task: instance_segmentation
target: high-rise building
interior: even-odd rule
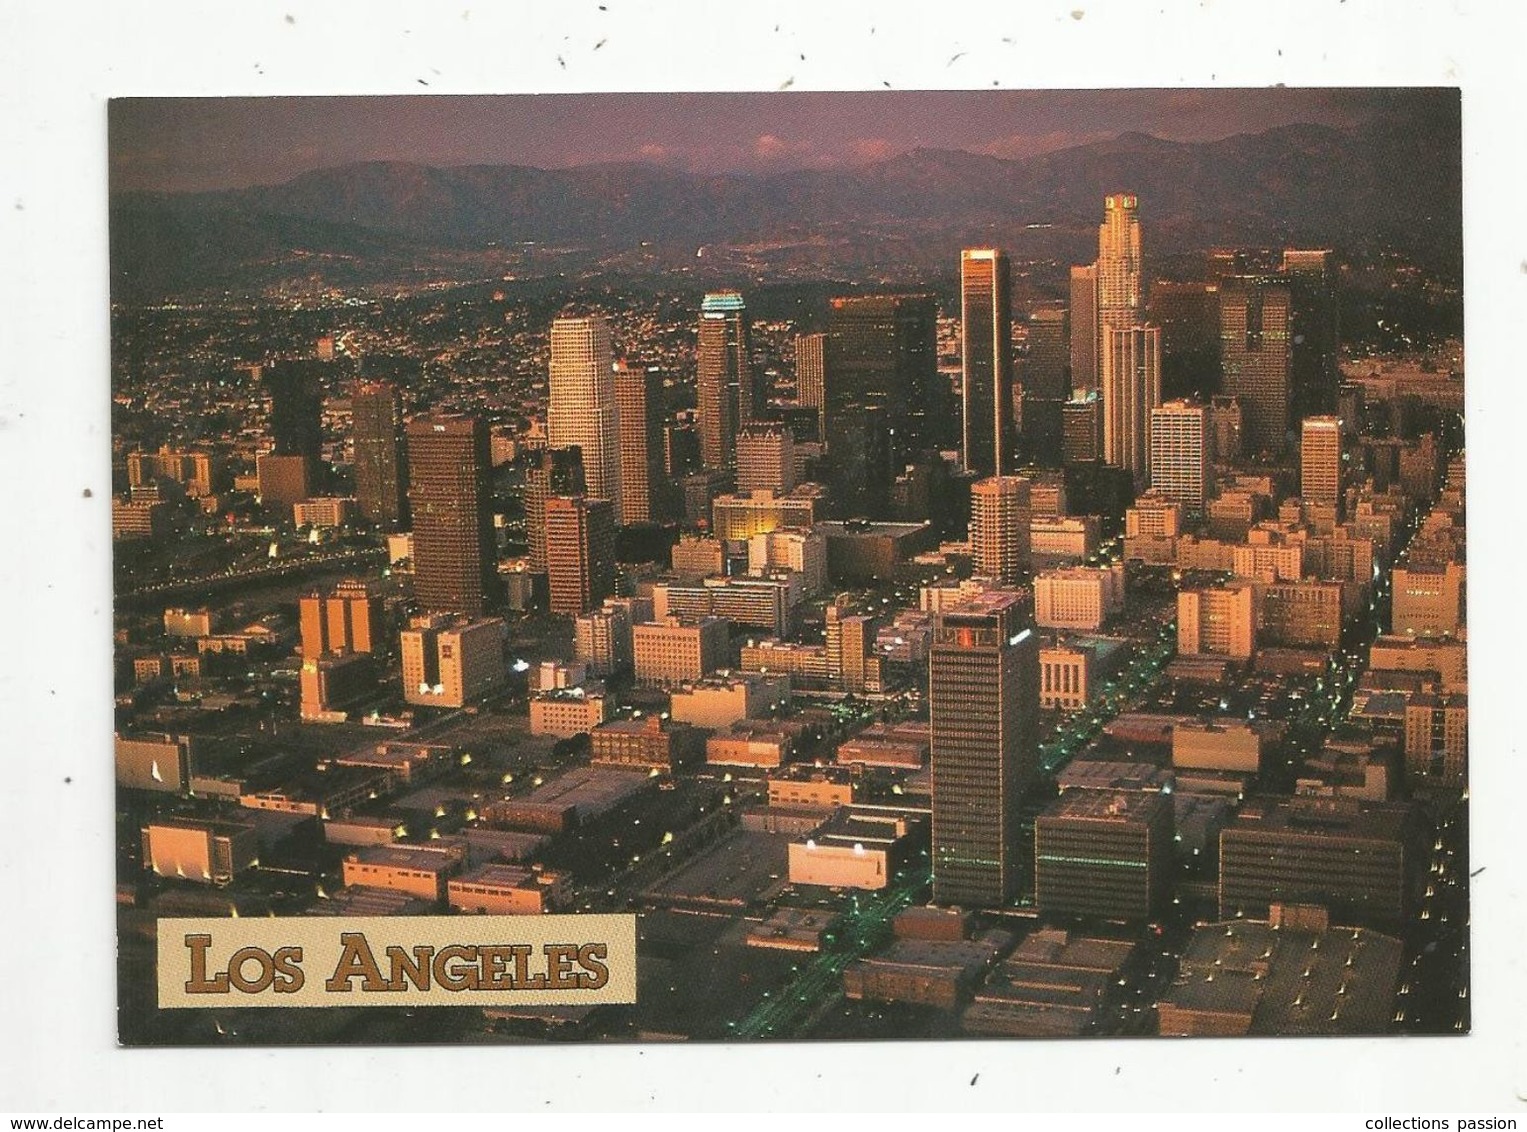
[[[998,249],[967,249],[961,252],[962,410],[961,450],[966,470],[983,475],[1000,475],[1009,470],[1013,454],[1011,281],[1007,255]]]
[[[1235,277],[1224,280],[1220,292],[1220,314],[1222,393],[1240,399],[1243,415],[1243,448],[1248,454],[1283,452],[1289,423],[1291,352],[1290,326],[1291,302],[1288,286],[1262,277]]]
[[[871,295],[833,298],[829,303],[829,324],[825,346],[825,435],[831,454],[832,418],[841,408],[879,406],[887,409],[890,427],[898,429],[898,453],[940,447],[958,439],[957,430],[947,427],[949,409],[947,393],[937,371],[937,303],[932,295]]]
[[[508,631],[502,618],[475,619],[435,615],[415,617],[401,635],[400,644],[403,689],[406,702],[419,705],[458,708],[497,689],[508,679],[505,651]]]
[[[551,496],[545,503],[546,551],[550,610],[554,613],[577,615],[597,606],[614,592],[615,558],[615,524],[610,501],[596,498]]]
[[[1064,465],[1087,464],[1103,459],[1102,433],[1102,403],[1094,390],[1062,406],[1062,455]]]
[[[982,576],[998,578],[1006,584],[1016,583],[1028,567],[1030,559],[1030,530],[1031,506],[1029,481],[1021,476],[1008,475],[988,477],[972,485],[970,537],[974,570]]]
[[[1063,407],[1070,396],[1069,368],[1070,360],[1069,326],[1066,312],[1061,309],[1043,308],[1032,312],[1028,322],[1027,350],[1022,376],[1022,457],[1044,466],[1057,467],[1063,461]]]
[[[1103,356],[1102,396],[1104,457],[1107,463],[1128,470],[1139,482],[1149,474],[1149,412],[1161,404],[1160,371],[1161,358],[1159,329],[1152,326],[1131,326],[1110,331],[1106,339],[1107,349]]]
[[[352,394],[352,417],[356,497],[358,509],[364,518],[384,531],[395,531],[408,525],[407,490],[408,481],[401,400],[397,388],[387,383],[365,383]]]
[[[480,418],[433,416],[413,419],[406,428],[409,457],[409,497],[413,528],[414,597],[425,611],[479,616],[498,605],[498,585],[490,484],[491,460],[488,427]]]
[[[1091,391],[1097,389],[1100,376],[1098,307],[1097,264],[1071,266],[1070,277],[1070,353],[1071,385],[1073,390]]]
[[[306,659],[316,659],[326,654],[343,652],[360,653],[386,652],[387,643],[384,637],[383,600],[375,585],[361,579],[350,579],[342,582],[329,593],[314,589],[299,599],[301,655]]]
[[[740,427],[736,436],[736,488],[739,493],[767,490],[783,496],[794,489],[795,483],[795,448],[790,430],[782,423],[770,421],[752,421]]]
[[[706,294],[702,302],[697,347],[697,401],[702,460],[707,468],[731,467],[735,462],[735,435],[740,424],[757,416],[762,407],[751,358],[750,324],[743,298],[738,292],[731,291]]]
[[[1335,413],[1340,379],[1338,366],[1340,339],[1339,304],[1337,290],[1338,272],[1333,250],[1325,249],[1312,250],[1288,249],[1282,253],[1282,274],[1288,281],[1292,296],[1291,400],[1293,413],[1300,417]]]
[[[1144,320],[1142,282],[1141,230],[1138,215],[1138,198],[1132,194],[1119,193],[1105,197],[1105,219],[1099,228],[1098,257],[1096,264],[1098,343],[1097,365],[1100,383],[1106,379],[1111,336],[1114,332],[1139,326]]]
[[[619,363],[614,371],[614,390],[618,413],[620,488],[624,523],[631,524],[656,521],[666,517],[667,479],[663,471],[663,385],[659,373]]]
[[[827,337],[825,333],[797,335],[795,343],[796,385],[796,400],[798,404],[815,408],[818,413],[818,439],[822,437],[825,413],[825,356]]]
[[[553,496],[574,496],[586,494],[587,490],[580,447],[542,449],[525,472],[524,503],[527,531],[528,555],[532,569],[544,572],[547,567],[545,513],[546,501]]]
[[[937,615],[931,648],[929,688],[932,788],[933,895],[936,903],[984,907],[1003,905],[1017,890],[1021,863],[1020,800],[1037,775],[1038,656],[1039,640],[1034,630],[1021,624],[1022,595],[1013,592],[994,591]]]
[[[294,361],[279,361],[264,367],[263,378],[269,391],[271,401],[269,427],[275,454],[283,456],[301,456],[309,462],[310,472],[315,474],[322,447],[322,392],[317,373],[310,362]]]
[[[1189,401],[1173,401],[1151,410],[1149,458],[1151,488],[1164,497],[1181,503],[1189,516],[1201,516],[1204,510],[1209,464],[1208,454],[1209,444],[1205,406]]]
[[[624,520],[621,496],[618,411],[615,394],[614,365],[609,326],[603,315],[557,318],[551,330],[548,425],[548,442],[551,447],[580,447],[587,490],[591,496],[610,500],[617,526]]]
[[[1302,422],[1300,456],[1301,498],[1308,503],[1319,503],[1337,508],[1339,514],[1342,498],[1343,444],[1341,421],[1335,417],[1306,417]]]
[[[1215,395],[1210,398],[1206,412],[1206,425],[1209,435],[1210,462],[1217,464],[1231,464],[1240,460],[1243,449],[1242,439],[1244,426],[1243,415],[1239,401],[1231,396]]]
[[[1256,648],[1259,606],[1256,586],[1244,583],[1202,590],[1183,590],[1178,595],[1178,652],[1184,655],[1209,655],[1248,660]]]

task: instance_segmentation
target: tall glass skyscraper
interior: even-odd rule
[[[621,496],[618,412],[615,389],[614,364],[609,325],[603,315],[558,318],[552,326],[549,383],[548,437],[550,447],[579,447],[581,454],[588,495],[611,500],[617,526],[624,521]]]
[[[725,468],[735,464],[735,438],[739,425],[756,417],[762,411],[751,360],[750,325],[742,294],[733,291],[706,294],[702,302],[697,347],[697,396],[702,462],[709,468]]]
[[[413,521],[414,595],[427,612],[456,613],[477,617],[498,605],[498,586],[490,488],[491,460],[488,428],[480,417],[419,417],[409,423],[407,433],[410,462],[409,494]]]
[[[1013,430],[1010,268],[1005,252],[995,249],[966,249],[961,254],[962,395],[963,399],[961,449],[967,470],[984,475],[1003,474],[1012,455]]]

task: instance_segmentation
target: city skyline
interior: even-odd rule
[[[638,209],[630,173],[561,179],[582,248],[493,238],[537,207],[512,177],[454,202],[430,194],[473,177],[424,177],[421,197],[387,200],[410,176],[395,169],[326,207],[423,223],[445,211],[478,226],[466,245],[389,243],[361,272],[302,238],[312,220],[264,229],[263,283],[185,303],[118,302],[117,399],[118,763],[123,906],[155,912],[219,886],[244,917],[521,911],[635,917],[634,1000],[568,1020],[585,1040],[1010,1036],[1447,1033],[1468,1030],[1466,560],[1461,295],[1445,274],[1385,243],[1323,245],[1259,197],[1189,200],[1179,150],[1132,143],[1129,177],[1102,190],[1068,164],[1067,244],[1010,217],[969,241],[915,213],[880,212],[874,248],[825,203],[788,238],[700,239],[696,199]],[[455,1040],[541,1040],[552,1015],[497,1009],[448,1013],[400,1030]],[[1215,209],[1260,220],[1277,242],[1182,238],[1184,218]],[[183,1037],[195,1019],[142,1004],[122,1014],[125,1040],[156,1045]],[[948,200],[982,194],[999,166],[925,163]],[[1220,184],[1277,182],[1294,149],[1285,136]],[[1242,940],[1284,930],[1320,959],[1264,945],[1265,973],[1244,965]],[[375,501],[406,475],[412,530]],[[709,975],[680,987],[665,972],[696,959]]]

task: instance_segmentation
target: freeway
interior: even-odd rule
[[[386,561],[386,548],[368,547],[357,549],[331,552],[275,561],[246,569],[160,583],[119,592],[116,601],[120,609],[191,597],[210,597],[229,589],[240,589],[284,579],[301,577],[307,574],[341,570]]]

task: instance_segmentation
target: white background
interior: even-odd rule
[[[1186,2],[844,3],[533,3],[80,3],[10,0],[0,13],[0,491],[0,777],[3,782],[0,1109],[46,1112],[786,1107],[1169,1110],[1354,1109],[1377,1115],[1464,1108],[1527,1113],[1522,819],[1525,811],[1516,676],[1522,654],[1520,431],[1527,290],[1522,66],[1527,34],[1519,4],[1472,2]],[[618,1047],[126,1051],[115,1048],[111,732],[105,98],[114,95],[424,92],[436,93],[615,90],[838,89],[1071,86],[1458,85],[1464,89],[1472,684],[1474,1035],[1452,1039],[815,1044]]]

